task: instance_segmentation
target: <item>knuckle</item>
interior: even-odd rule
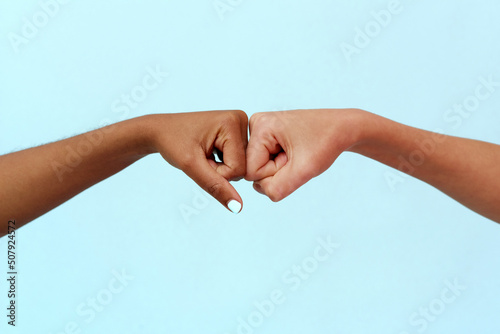
[[[242,179],[246,174],[246,166],[243,162],[243,164],[238,164],[234,166],[227,170],[227,172],[222,175],[225,178],[230,181],[237,181]]]
[[[253,168],[249,168],[247,165],[246,170],[246,172],[244,176],[245,180],[250,181],[255,181],[257,180],[257,176],[255,170]]]
[[[246,114],[246,113],[241,110],[229,110],[224,114],[224,118],[223,122],[227,124],[233,125],[237,124],[238,125],[242,123],[242,121],[244,122],[248,122],[248,118]]]
[[[218,198],[222,193],[224,185],[220,182],[214,182],[207,187],[207,192],[212,196],[216,198]]]
[[[240,179],[246,175],[246,164],[240,164],[236,166],[233,171],[233,178],[237,178]]]
[[[244,177],[246,181],[255,181],[256,179],[255,175],[251,172],[247,172]]]
[[[224,115],[224,118],[222,118],[220,123],[224,128],[229,129],[239,128],[239,127],[240,122],[238,116],[232,113],[226,113],[228,114]]]
[[[248,116],[244,111],[240,110],[233,110],[233,113],[238,116],[239,120],[244,122],[245,124],[248,123]]]
[[[263,119],[261,118],[265,118],[265,113],[259,112],[258,113],[254,113],[250,118],[249,123],[250,127],[255,126],[255,124],[260,122]]]
[[[269,184],[266,190],[266,193],[269,198],[272,202],[278,202],[282,200],[284,198],[283,193],[279,186],[273,185],[274,184]]]
[[[253,114],[249,122],[250,128],[254,127],[261,129],[274,129],[278,128],[282,126],[282,117],[276,112],[265,112]]]
[[[282,197],[277,194],[272,194],[268,195],[268,196],[272,202],[278,202],[282,200]]]

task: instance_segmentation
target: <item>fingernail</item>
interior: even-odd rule
[[[234,200],[230,200],[227,205],[227,206],[229,209],[231,211],[236,214],[238,214],[240,211],[242,207],[242,206],[238,201]]]
[[[216,148],[214,148],[212,153],[214,156],[216,162],[219,163],[223,163],[223,152]]]

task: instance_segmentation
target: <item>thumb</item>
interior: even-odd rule
[[[192,179],[202,188],[229,210],[236,214],[240,212],[242,208],[242,200],[239,194],[230,183],[211,166],[205,156],[203,155],[184,171]]]

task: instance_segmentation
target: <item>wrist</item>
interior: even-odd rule
[[[367,143],[371,135],[373,124],[372,114],[366,111],[359,109],[328,109],[328,115],[329,119],[325,121],[325,125],[327,125],[329,129],[329,136],[332,142],[338,143],[340,151],[345,151],[356,152],[357,149]]]
[[[352,129],[352,135],[351,144],[347,150],[347,151],[362,154],[371,149],[370,148],[377,139],[378,135],[383,129],[383,125],[384,118],[364,110],[354,109],[351,113],[351,118],[350,127]]]
[[[160,115],[145,115],[129,120],[131,127],[128,131],[130,131],[131,136],[133,139],[132,147],[137,155],[144,156],[158,152],[156,141],[157,135],[158,121],[156,118]]]

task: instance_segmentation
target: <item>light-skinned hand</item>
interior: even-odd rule
[[[312,110],[297,110],[259,113],[253,114],[249,121],[250,137],[247,150],[247,169],[246,180],[253,181],[255,190],[266,195],[273,201],[278,201],[282,200],[311,179],[321,174],[331,166],[338,156],[356,142],[359,132],[354,125],[360,111],[355,109],[316,109]]]

